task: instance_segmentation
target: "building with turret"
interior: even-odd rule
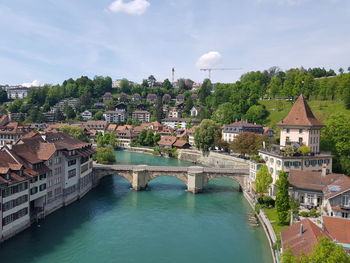
[[[321,130],[324,125],[316,118],[302,95],[300,95],[286,117],[277,124],[280,128],[280,145],[265,145],[264,149],[259,150],[259,154],[265,161],[273,180],[273,185],[270,194],[275,195],[275,185],[280,171],[290,172],[290,170],[294,170],[320,172],[324,170],[326,174],[332,173],[332,155],[329,153],[324,153],[320,152],[320,138]]]

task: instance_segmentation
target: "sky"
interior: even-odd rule
[[[200,71],[200,68],[239,68],[239,70],[212,72],[212,82],[234,82],[245,72],[268,69],[273,66],[277,66],[284,70],[294,67],[321,67],[337,69],[341,67],[347,69],[350,65],[350,0],[115,0],[1,0],[0,8],[0,84],[59,84],[70,77],[77,78],[83,75],[92,78],[97,75],[109,76],[113,79],[125,78],[138,82],[152,74],[160,81],[171,77],[171,69],[175,67],[175,78],[189,78],[199,82],[208,76],[207,72]]]

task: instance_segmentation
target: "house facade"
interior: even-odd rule
[[[263,134],[264,132],[263,126],[261,125],[249,123],[245,121],[239,121],[224,126],[222,132],[222,139],[227,142],[232,142],[237,135],[244,132],[249,132],[259,134]]]
[[[151,114],[147,111],[139,110],[137,110],[132,113],[132,119],[141,123],[145,123],[146,121],[146,123],[150,122],[150,118]]]
[[[124,123],[126,120],[126,112],[124,111],[108,111],[103,114],[103,115],[107,123]]]

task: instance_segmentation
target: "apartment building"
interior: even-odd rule
[[[132,113],[132,119],[139,122],[143,123],[146,122],[150,122],[150,113],[147,111],[137,110]]]
[[[126,112],[124,111],[106,111],[103,115],[107,123],[124,123],[126,120]]]
[[[9,143],[13,143],[19,139],[20,137],[29,132],[33,129],[28,125],[22,125],[17,122],[10,122],[2,126],[0,126],[0,147],[5,145]]]

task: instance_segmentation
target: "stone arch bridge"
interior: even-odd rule
[[[243,189],[245,179],[249,172],[248,169],[217,168],[211,168],[195,166],[185,167],[173,166],[158,166],[136,165],[103,165],[95,164],[93,168],[94,180],[96,185],[102,178],[109,175],[118,175],[123,177],[129,181],[133,189],[138,191],[145,189],[151,180],[160,176],[173,176],[179,179],[185,183],[189,192],[196,193],[202,192],[206,184],[211,180],[223,177],[230,178],[239,183]]]

